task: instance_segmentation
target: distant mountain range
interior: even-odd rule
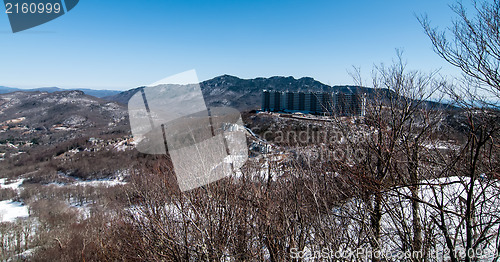
[[[337,91],[344,92],[349,92],[366,93],[369,99],[373,93],[374,89],[366,87],[354,86],[329,86],[309,77],[305,77],[297,79],[291,76],[287,77],[277,76],[266,78],[243,79],[229,75],[223,75],[201,82],[200,86],[207,106],[212,107],[232,107],[242,111],[260,109],[262,102],[262,90],[290,91],[299,92],[333,92]],[[105,90],[77,89],[88,95],[100,98],[107,101],[117,102],[121,104],[126,105],[131,97],[143,87],[139,87],[125,91]],[[5,87],[0,87],[0,94],[18,91],[42,91],[51,93],[61,91],[68,91],[70,90],[53,87],[32,89],[21,89]],[[438,105],[438,103],[428,102],[429,105]]]
[[[35,138],[46,144],[51,144],[69,140],[76,137],[92,136],[94,134],[117,133],[127,133],[129,129],[127,107],[118,103],[109,101],[85,94],[81,91],[66,91],[62,92],[13,92],[5,94],[0,94],[0,130],[9,126],[8,132],[0,132],[0,141],[11,138],[26,141]],[[16,123],[12,123],[13,119],[23,119]]]
[[[0,86],[0,94],[4,94],[9,93],[20,91],[25,92],[36,92],[36,91],[52,93],[54,92],[67,91],[71,91],[78,90],[84,92],[85,94],[100,98],[114,95],[118,94],[122,91],[112,90],[105,90],[83,89],[64,89],[56,87],[44,87],[40,88],[24,89],[8,87]]]
[[[301,91],[334,92],[334,91],[371,93],[373,89],[364,87],[352,86],[332,86],[326,85],[309,77],[305,77],[298,79],[291,77],[286,77],[276,76],[268,78],[242,79],[234,76],[227,75],[223,75],[201,82],[200,86],[207,106],[214,107],[226,106],[235,108],[241,111],[256,109],[260,109],[262,102],[261,94],[263,89],[282,91]],[[143,87],[140,87],[102,98],[106,100],[127,104],[129,99],[138,91]]]

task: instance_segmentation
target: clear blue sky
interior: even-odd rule
[[[309,76],[327,84],[335,85],[352,84],[352,79],[347,72],[353,65],[361,67],[367,79],[374,64],[389,63],[396,56],[395,48],[403,49],[409,67],[426,71],[441,68],[441,74],[456,75],[457,71],[440,59],[434,52],[415,15],[427,13],[436,26],[445,27],[451,25],[452,13],[448,6],[453,1],[435,0],[334,1],[283,1],[275,0],[229,1],[157,0],[139,1],[117,0],[81,0],[77,6],[64,16],[38,27],[17,34],[12,34],[4,6],[0,10],[0,85],[18,87],[58,86],[64,88],[86,88],[123,90],[151,83],[168,76],[195,68],[201,81],[223,74],[229,74],[244,78],[265,77],[277,75],[300,77]]]

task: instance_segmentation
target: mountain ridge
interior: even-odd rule
[[[343,92],[366,93],[368,98],[373,98],[374,88],[350,85],[339,85],[331,86],[318,81],[311,77],[302,77],[297,79],[292,76],[285,76],[259,77],[251,79],[245,79],[230,75],[225,74],[199,83],[205,102],[208,107],[231,107],[242,111],[259,110],[262,104],[262,90],[302,92]],[[0,94],[16,92],[31,92],[35,91],[52,93],[63,91],[71,91],[78,90],[83,92],[84,94],[93,96],[106,101],[116,102],[123,105],[127,105],[130,98],[143,87],[138,87],[124,91],[108,90],[78,89],[71,90],[54,87],[50,87],[30,89],[20,89],[0,86]],[[437,102],[428,101],[428,105],[440,105],[440,107],[444,105]]]
[[[342,86],[330,86],[322,83],[310,77],[295,78],[291,76],[274,76],[267,78],[263,77],[259,77],[251,79],[244,79],[234,76],[225,74],[205,81],[200,82],[200,87],[207,106],[212,107],[232,107],[242,111],[259,109],[262,103],[261,98],[262,90],[267,89],[281,91],[296,91],[309,92],[313,91],[322,92],[333,92],[337,91],[346,92],[360,92],[371,93],[371,89],[364,87],[346,85]],[[143,87],[131,89],[112,96],[103,97],[105,100],[117,102],[123,104],[127,104],[130,98]]]
[[[57,87],[45,87],[25,89],[18,88],[12,87],[0,86],[0,94],[6,94],[16,92],[46,92],[50,93],[68,91],[81,91],[85,93],[86,95],[90,95],[99,98],[110,96],[118,94],[123,91],[113,90],[101,90],[84,88],[66,89],[61,88]]]
[[[121,132],[128,133],[128,115],[125,106],[112,101],[108,101],[88,95],[82,91],[74,90],[75,91],[51,92],[13,92],[5,94],[0,94],[0,130],[10,132],[0,132],[0,140],[9,139],[27,141],[35,138],[46,144],[62,142],[76,136],[85,136],[91,134]]]

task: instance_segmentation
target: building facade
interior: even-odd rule
[[[262,111],[277,112],[299,112],[313,114],[322,114],[342,116],[363,116],[364,114],[366,102],[366,97],[364,94],[340,92],[328,93],[330,92],[293,92],[289,91],[281,92],[279,91],[263,90],[262,95]]]

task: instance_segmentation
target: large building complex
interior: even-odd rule
[[[263,90],[262,97],[262,111],[281,112],[298,112],[314,114],[323,114],[343,116],[363,116],[364,114],[366,101],[365,95],[352,92],[335,92],[331,93],[327,92],[296,92],[284,91],[286,92],[277,91]]]

